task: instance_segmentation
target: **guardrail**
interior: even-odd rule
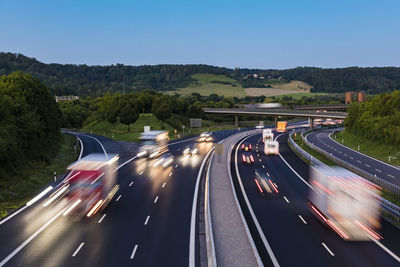
[[[298,152],[312,163],[315,165],[323,166],[325,164],[318,160],[313,157],[305,151],[294,142],[291,135],[295,132],[299,132],[304,142],[312,148],[324,155],[339,165],[350,170],[359,175],[366,178],[371,181],[390,191],[398,195],[399,189],[397,186],[385,181],[358,168],[341,160],[327,152],[317,147],[308,141],[304,136],[304,130],[302,129],[297,131],[293,131],[289,136],[289,141]],[[381,203],[381,210],[385,217],[390,219],[398,224],[400,223],[400,207],[379,196],[376,196]],[[394,192],[387,188],[392,188],[392,186],[397,187],[397,191]],[[390,184],[389,187],[384,187],[388,184]]]
[[[297,144],[292,138],[292,136],[294,133],[298,133],[302,134],[302,131],[304,130],[294,130],[296,131],[292,131],[289,136],[289,141],[296,151],[309,161],[310,161],[311,164],[314,165],[324,166],[325,164],[314,157],[304,150],[299,146]]]
[[[400,197],[400,187],[387,181],[380,178],[363,170],[332,155],[332,154],[325,151],[311,143],[304,136],[302,132],[301,136],[303,140],[308,146],[327,157],[337,164],[345,168],[350,170],[355,173],[361,176],[378,185],[392,193],[397,196]]]

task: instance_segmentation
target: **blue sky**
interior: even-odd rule
[[[0,0],[0,51],[21,53],[47,63],[64,63],[98,65],[121,63],[131,65],[156,64],[173,64],[200,63],[227,67],[270,68],[289,68],[299,66],[336,67],[357,66],[400,66],[400,0],[369,1],[347,0],[307,0],[244,1],[206,0],[169,1],[155,0],[116,0],[112,1],[70,0]]]

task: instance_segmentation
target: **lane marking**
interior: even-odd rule
[[[360,159],[359,161],[358,159],[357,162],[361,163]]]
[[[366,164],[365,165],[365,166],[370,167],[372,167],[370,165]]]
[[[157,195],[154,201],[154,204],[157,203],[159,197]]]
[[[172,172],[170,172],[169,175],[170,177],[172,174]]]
[[[147,225],[150,218],[150,214],[148,217],[147,215],[146,221],[145,219],[144,225]]]
[[[377,170],[375,171],[382,172],[382,171],[378,169],[374,169]]]
[[[85,136],[93,139],[97,141],[100,145],[106,157],[108,158],[108,156],[104,147],[100,141],[96,138],[92,136],[88,135],[83,135],[81,136]]]
[[[334,254],[325,243],[322,242],[321,244],[325,247],[324,248],[328,251],[331,256],[334,256]]]
[[[130,258],[131,259],[133,259],[136,253],[138,246],[139,245],[135,245],[131,255]]]
[[[62,210],[59,213],[51,219],[45,224],[40,228],[32,235],[20,245],[10,254],[4,259],[0,262],[0,266],[2,266],[4,265],[20,251],[37,236],[44,230],[66,210],[66,208]]]
[[[284,200],[288,203],[290,203],[290,201],[285,197],[287,196],[283,196]]]
[[[263,166],[262,164],[262,168],[265,168],[264,164]]]
[[[166,182],[164,182],[162,186],[162,188],[164,188],[166,184]]]
[[[129,187],[131,187],[133,183],[133,180],[129,185]]]
[[[175,167],[176,168],[180,165],[176,164]]]
[[[117,199],[116,198],[116,202],[118,202],[122,195],[119,195]]]
[[[143,171],[142,171],[138,174],[141,175],[143,174]]]
[[[368,237],[384,250],[391,256],[396,260],[399,262],[400,262],[400,258],[389,249],[374,238],[372,237]]]
[[[261,162],[261,159],[258,160]]]
[[[104,214],[100,219],[98,222],[99,223],[101,223],[106,216],[106,214]]]
[[[350,159],[354,159],[354,158],[350,156]]]
[[[83,242],[82,242],[72,255],[72,257],[75,257],[82,247],[83,247],[85,243]]]
[[[80,148],[80,153],[78,159],[79,161],[81,159],[84,147],[83,146],[82,140],[80,139],[78,135],[75,135],[79,141],[80,142],[81,150]]]
[[[396,178],[392,175],[390,174],[386,174],[389,176],[393,178]]]
[[[343,152],[344,156],[348,156],[345,152],[344,154]]]
[[[302,220],[304,224],[308,224],[307,223],[301,215],[298,215],[298,217]]]

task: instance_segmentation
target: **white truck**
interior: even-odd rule
[[[323,223],[336,232],[339,236],[345,240],[364,241],[371,240],[371,238],[378,239],[382,239],[376,230],[380,227],[379,204],[376,196],[379,195],[379,187],[349,171],[339,167],[316,167],[311,169],[310,183],[314,189],[309,191],[309,197],[308,204],[312,213]]]
[[[266,140],[267,142],[268,140],[273,141],[274,135],[271,128],[266,128],[268,129],[264,129],[263,132],[263,140],[264,144]]]
[[[267,155],[278,155],[279,153],[279,142],[277,141],[268,140],[264,142],[264,153]]]
[[[168,142],[169,138],[168,133],[167,131],[154,131],[156,130],[151,131],[143,132],[139,138],[141,141],[141,145],[137,154],[138,157],[144,157],[155,158],[159,156],[168,151]]]

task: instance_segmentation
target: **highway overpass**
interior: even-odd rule
[[[235,126],[238,126],[238,115],[246,115],[271,116],[275,117],[275,121],[280,116],[300,117],[309,119],[312,124],[314,119],[345,119],[348,113],[344,112],[328,112],[330,111],[324,112],[316,111],[298,110],[276,109],[254,109],[222,108],[203,108],[204,113],[208,114],[235,115]]]

